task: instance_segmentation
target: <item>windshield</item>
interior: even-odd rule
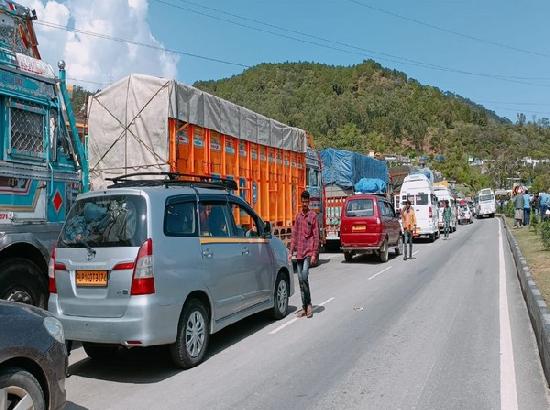
[[[486,195],[480,195],[479,200],[481,202],[485,202],[494,201],[495,199],[494,195],[488,194],[484,194]]]
[[[140,247],[146,238],[146,219],[145,215],[146,205],[143,197],[135,195],[110,195],[87,198],[78,201],[71,210],[64,226],[57,247]]]
[[[346,215],[351,217],[358,216],[373,216],[374,214],[373,201],[370,199],[358,199],[356,200],[352,200],[348,202],[346,210]]]

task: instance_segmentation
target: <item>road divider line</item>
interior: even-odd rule
[[[368,280],[371,280],[375,278],[381,274],[391,269],[392,269],[393,266],[390,266],[377,273],[368,278]]]
[[[412,256],[415,256],[418,252],[419,254],[419,250],[418,250],[414,252],[413,251]]]
[[[499,243],[498,241],[499,248],[498,252],[499,256],[499,319],[500,341],[500,401],[502,410],[518,410],[517,389],[516,378],[511,329],[507,296],[506,268],[505,263],[501,223],[499,219]]]
[[[269,332],[270,335],[276,334],[277,333],[285,328],[298,320],[298,318],[296,317],[279,326],[275,329]]]
[[[284,323],[268,333],[271,335],[274,335],[288,326],[296,322],[300,318],[296,317]],[[320,303],[312,310],[314,311],[318,311],[320,307],[324,306],[329,303],[336,299],[334,298],[336,297],[332,297],[327,300]]]
[[[319,303],[318,307],[319,306],[324,306],[329,303],[335,299],[335,297],[332,297],[327,300],[323,302]]]

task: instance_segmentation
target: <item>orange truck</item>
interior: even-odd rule
[[[90,98],[88,117],[88,148],[92,189],[100,189],[109,184],[104,179],[135,172],[172,171],[192,175],[235,180],[238,186],[237,194],[247,201],[264,220],[271,223],[274,234],[288,243],[295,215],[299,210],[299,196],[305,188],[311,193],[312,207],[318,211],[320,224],[324,221],[321,176],[321,163],[318,152],[313,149],[311,139],[304,130],[288,126],[225,100],[172,80],[142,75],[133,74],[104,89]]]

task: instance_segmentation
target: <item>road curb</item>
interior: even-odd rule
[[[517,274],[521,287],[522,293],[527,305],[528,312],[536,338],[543,370],[547,380],[547,384],[550,385],[550,311],[539,290],[529,268],[526,260],[522,253],[516,240],[512,234],[503,217],[501,216],[510,248],[515,261]]]

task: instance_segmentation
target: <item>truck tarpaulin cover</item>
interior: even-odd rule
[[[388,181],[388,169],[385,161],[380,161],[364,155],[349,151],[329,148],[324,150],[320,153],[323,166],[322,176],[324,185],[335,184],[343,188],[351,188],[363,178],[376,178],[386,182]]]
[[[380,179],[376,178],[363,178],[358,182],[354,186],[356,193],[386,193],[386,182]]]
[[[272,147],[305,153],[307,145],[306,131],[288,126],[222,99],[176,81],[146,75],[132,74],[111,85],[90,98],[88,118],[89,134],[88,142],[90,173],[93,190],[109,185],[103,179],[127,173],[149,171],[168,171],[169,147],[168,118],[174,118],[237,138]]]

